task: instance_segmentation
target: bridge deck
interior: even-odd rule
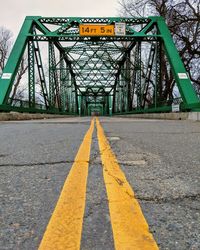
[[[0,249],[36,249],[40,245],[42,249],[50,249],[41,244],[44,235],[54,237],[54,233],[59,234],[55,222],[52,229],[46,228],[56,210],[57,201],[61,199],[61,192],[63,185],[70,181],[74,185],[72,191],[65,193],[64,200],[72,199],[70,210],[74,211],[71,222],[66,220],[65,210],[60,209],[60,219],[65,218],[63,228],[72,230],[66,236],[59,249],[66,249],[65,244],[72,249],[78,249],[80,244],[81,249],[143,249],[140,244],[133,248],[134,239],[139,239],[141,235],[150,234],[143,238],[143,246],[147,246],[147,249],[156,249],[156,242],[160,249],[200,249],[199,213],[200,201],[200,185],[199,174],[200,158],[199,153],[200,127],[198,122],[184,121],[148,120],[125,118],[105,118],[99,118],[100,124],[94,127],[92,139],[84,138],[91,124],[91,118],[75,118],[10,122],[0,122],[0,140],[1,144],[0,157],[0,196],[1,208],[0,219],[1,223],[0,232]],[[123,224],[130,228],[135,224],[122,200],[127,200],[127,192],[134,192],[135,197],[130,196],[130,202],[128,206],[131,207],[138,225],[147,221],[150,232],[145,227],[137,230],[126,230],[124,235]],[[107,144],[102,144],[105,149],[101,148],[101,142],[105,143],[105,139],[99,132],[102,126],[111,149]],[[70,169],[79,167],[84,162],[83,168],[78,170],[78,177]],[[147,238],[151,236],[151,232],[155,240],[151,241],[153,247],[149,247]],[[84,190],[83,182],[78,181],[81,175],[88,185]],[[90,158],[88,163],[86,152],[91,145],[91,151]],[[139,209],[139,204],[142,210],[142,214],[135,213],[135,209]],[[81,206],[84,213],[81,221]],[[133,237],[127,242],[125,237]],[[81,144],[85,142],[81,152]],[[77,199],[80,204],[76,208]],[[115,211],[118,203],[119,211]],[[84,210],[84,196],[86,201]],[[122,178],[124,172],[126,179]],[[53,245],[51,249],[56,249]],[[122,223],[118,223],[122,219]]]

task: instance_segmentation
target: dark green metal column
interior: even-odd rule
[[[130,67],[131,69],[130,54],[130,50],[128,54],[127,53],[126,66],[126,94],[127,98],[126,96],[127,101],[126,106],[126,111],[130,111],[132,106],[131,103],[132,103],[131,88],[131,71]]]
[[[64,61],[62,53],[60,55],[60,93],[61,107],[62,111],[66,111],[67,95],[66,91],[67,89],[67,74],[65,66],[65,61]]]
[[[78,106],[79,108],[78,99],[78,92],[77,94],[78,90],[76,84],[75,77],[76,76],[72,75],[72,83],[73,89],[72,93],[73,99],[73,111],[74,113],[78,113]]]
[[[28,44],[28,61],[29,65],[28,69],[29,87],[29,106],[30,108],[34,108],[35,106],[35,69],[34,64],[35,66],[34,53],[34,43],[33,41],[29,41]]]
[[[135,67],[136,73],[136,86],[137,102],[137,109],[141,109],[142,105],[142,95],[141,90],[142,92],[141,81],[141,69],[142,71],[141,66],[141,44],[140,40],[137,44],[136,49]]]
[[[49,103],[50,109],[54,109],[55,107],[55,89],[54,72],[54,58],[53,60],[54,54],[53,56],[54,52],[54,47],[53,42],[49,42]]]
[[[125,112],[126,108],[126,86],[125,71],[125,66],[123,63],[121,70],[121,81],[122,87],[121,96],[122,108],[122,112]]]
[[[60,93],[59,78],[56,66],[57,66],[56,62],[56,58],[54,44],[53,42],[49,42],[49,92],[51,107],[54,108],[61,110],[61,98]]]
[[[156,46],[156,69],[155,67],[156,73],[155,85],[154,92],[154,103],[155,109],[159,104],[160,106],[161,101],[162,101],[161,97],[162,93],[162,87],[161,70],[161,45],[160,41],[157,41]]]

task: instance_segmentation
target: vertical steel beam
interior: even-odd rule
[[[29,106],[30,108],[34,108],[35,106],[35,69],[34,64],[35,66],[34,53],[34,43],[31,39],[28,43],[28,76],[29,98]]]
[[[66,111],[69,111],[70,102],[69,99],[69,93],[71,85],[70,80],[70,71],[67,65],[66,64],[66,69],[65,84],[65,88],[66,102]]]
[[[125,64],[123,64],[121,68],[121,81],[122,87],[121,91],[122,89],[121,94],[121,104],[122,110],[120,111],[124,112],[126,110],[125,106],[126,96],[126,86],[125,71]]]
[[[117,99],[117,95],[116,90],[117,92],[117,88],[119,76],[117,73],[116,77],[115,82],[113,89],[113,108],[112,106],[113,112],[116,112],[116,107]]]
[[[55,106],[55,89],[54,74],[54,70],[53,55],[54,51],[53,50],[53,46],[54,46],[52,42],[50,40],[49,45],[49,103],[50,109],[54,108]]]
[[[109,114],[109,116],[112,116],[112,96],[109,95],[108,98]]]
[[[130,54],[130,50],[127,55],[126,64],[126,111],[130,111],[132,107],[131,106],[131,99],[132,101],[131,94],[131,71],[130,67],[131,69]]]
[[[120,83],[119,81],[120,85],[119,95],[120,109],[120,114],[123,110],[123,102],[122,104],[123,98],[123,94],[122,96],[123,89],[122,80],[122,76],[120,73]]]
[[[138,41],[136,47],[135,65],[136,75],[136,87],[137,103],[137,109],[141,109],[142,105],[142,95],[141,90],[142,92],[141,85],[141,69],[142,71],[141,66],[141,41]]]
[[[82,96],[80,95],[78,95],[78,113],[80,117],[82,113],[82,103],[83,99],[82,101]]]
[[[162,42],[158,41],[156,43],[156,73],[155,85],[154,90],[154,104],[155,108],[160,104],[161,100],[162,88],[161,71],[161,43]]]
[[[74,97],[74,112],[77,113],[78,111],[78,106],[79,108],[78,101],[78,89],[76,85],[75,75],[72,75],[72,83],[74,87],[74,93],[73,91]]]
[[[71,112],[72,112],[72,79],[70,74],[68,74],[69,78],[69,84],[70,88],[69,86],[67,90],[68,96],[68,111]]]
[[[66,103],[67,99],[66,90],[67,87],[66,76],[65,61],[64,61],[62,53],[60,53],[60,93],[61,107],[62,111],[66,111]]]
[[[59,84],[58,75],[56,67],[56,57],[55,53],[54,44],[53,42],[49,42],[49,89],[50,103],[52,108],[57,108],[61,109],[60,93]]]

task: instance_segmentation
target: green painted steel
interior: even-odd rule
[[[164,45],[166,52],[166,54],[170,63],[172,71],[173,71],[174,77],[178,85],[181,96],[182,97],[185,104],[190,104],[197,103],[200,101],[195,93],[190,80],[188,76],[185,68],[176,48],[174,44],[170,33],[168,28],[163,19],[164,18],[157,17],[153,17],[153,20],[157,21],[158,27],[159,32],[163,35],[163,39]],[[185,75],[186,75],[186,77],[182,76],[181,78],[180,74]]]
[[[49,99],[48,95],[49,95],[47,88],[47,84],[45,76],[45,72],[42,59],[41,53],[38,41],[36,41],[33,43],[34,45],[35,58],[36,62],[38,71],[39,80],[40,78],[41,89],[42,95],[43,93],[44,103],[47,110],[49,107]]]
[[[0,105],[5,104],[8,100],[11,89],[13,85],[16,74],[25,49],[27,44],[28,39],[28,35],[32,28],[33,24],[33,18],[31,18],[27,17],[24,22],[21,29],[17,39],[12,50],[5,67],[0,81]],[[3,74],[8,74],[7,77],[3,78]]]
[[[162,112],[171,110],[171,104],[176,100],[169,97],[162,98],[163,85],[161,61],[161,57],[164,49],[176,83],[180,93],[181,110],[200,110],[200,102],[195,92],[167,27],[162,17],[135,18],[111,17],[102,18],[96,17],[46,17],[34,16],[26,18],[8,60],[0,80],[0,110],[15,110],[33,112],[40,112],[66,113],[84,115],[89,115],[93,112],[98,112],[102,115],[109,115],[133,112]],[[26,100],[11,100],[10,97],[20,62],[27,50],[28,54],[28,94]],[[79,34],[79,24],[92,25],[115,25],[115,35],[110,36],[89,34],[85,37]],[[125,28],[125,33],[117,33],[118,25]],[[36,91],[40,87],[40,96]]]
[[[33,41],[29,41],[28,44],[28,60],[29,68],[28,66],[29,80],[29,107],[35,107],[35,66],[34,49],[34,43]]]

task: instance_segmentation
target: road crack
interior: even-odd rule
[[[64,160],[66,161],[62,161],[48,162],[44,162],[32,163],[28,163],[14,164],[10,163],[12,164],[7,163],[9,164],[0,164],[0,167],[27,167],[36,166],[51,165],[63,164],[68,163],[73,163],[76,161],[68,160]]]
[[[141,201],[146,201],[162,203],[172,203],[176,201],[184,201],[186,199],[196,200],[196,199],[200,198],[200,194],[199,193],[197,194],[184,195],[177,197],[157,197],[159,196],[152,197],[148,197],[137,195],[136,196],[137,199]]]

